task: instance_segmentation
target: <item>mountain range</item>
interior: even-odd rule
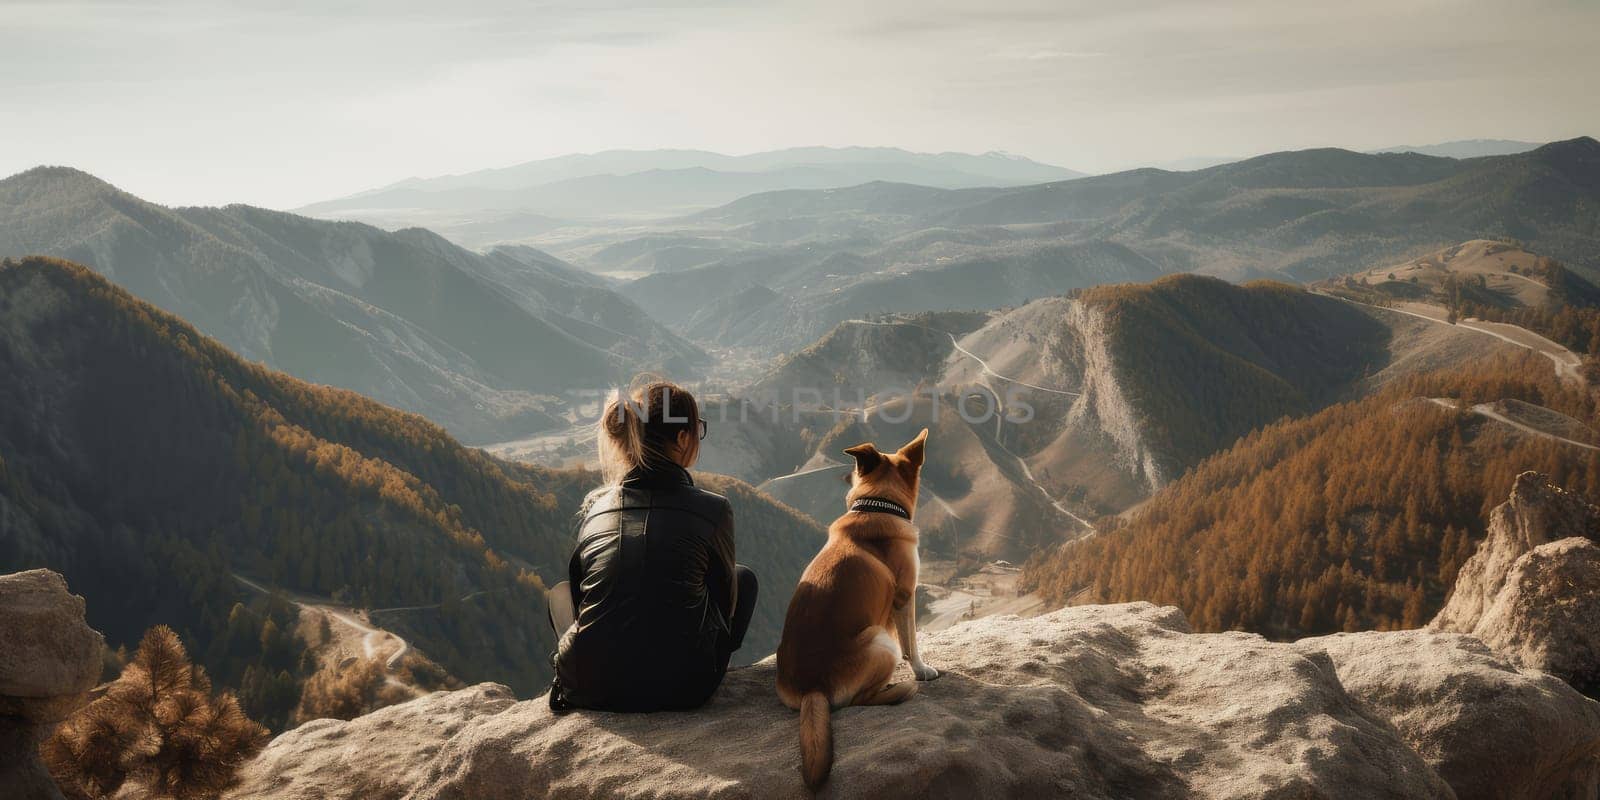
[[[240,205],[217,208],[168,208],[148,203],[81,172],[64,168],[37,168],[0,181],[0,253],[15,256],[38,254],[73,259],[96,269],[143,298],[184,318],[248,359],[258,360],[306,380],[351,389],[405,410],[422,413],[467,439],[490,440],[547,427],[562,406],[549,396],[578,387],[598,388],[640,369],[659,368],[686,374],[705,364],[704,352],[656,324],[596,277],[528,247],[473,253],[420,228],[389,232],[358,223],[336,223]]]
[[[1407,152],[1460,159],[1513,154],[1525,152],[1539,147],[1540,143],[1515,140],[1499,139],[1469,139],[1451,141],[1427,145],[1400,145],[1368,151],[1374,153],[1390,153]]]
[[[1502,139],[1469,139],[1450,141],[1427,145],[1403,145],[1386,147],[1362,151],[1369,153],[1416,153],[1425,155],[1456,158],[1469,158],[1520,153],[1539,147],[1541,143]],[[1190,171],[1245,160],[1248,156],[1219,157],[1211,156],[1199,156],[1139,165],[1172,171]]]
[[[870,313],[992,308],[1104,283],[1149,280],[1167,273],[1192,272],[1238,281],[1265,277],[1295,283],[1314,281],[1400,261],[1473,239],[1512,238],[1591,280],[1600,275],[1600,236],[1593,221],[1600,206],[1600,142],[1584,138],[1542,146],[1526,153],[1462,160],[1406,153],[1376,155],[1331,149],[1274,154],[1193,172],[1138,171],[1012,188],[941,189],[883,182],[819,191],[796,190],[755,194],[665,225],[551,238],[540,244],[576,264],[628,280],[619,290],[669,326],[705,346],[746,349],[764,357],[790,352],[821,336],[836,322]]]
[[[414,215],[413,224],[444,214],[514,211],[572,218],[670,216],[718,205],[750,193],[786,189],[818,189],[847,186],[881,180],[940,187],[1007,186],[1080,177],[1084,174],[1007,154],[919,153],[884,147],[804,147],[734,156],[695,150],[618,150],[550,158],[507,167],[433,178],[412,178],[384,187],[303,207],[297,211],[319,217],[392,218]]]

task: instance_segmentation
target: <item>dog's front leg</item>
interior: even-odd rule
[[[909,661],[917,680],[928,681],[939,677],[939,671],[923,663],[918,652],[916,621],[916,606],[913,594],[903,599],[896,597],[899,604],[894,613],[903,655]]]

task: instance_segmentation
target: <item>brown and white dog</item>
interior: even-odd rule
[[[844,450],[856,460],[846,498],[849,510],[830,525],[828,541],[803,573],[789,606],[777,655],[777,693],[785,704],[800,711],[800,746],[804,781],[813,790],[826,781],[833,762],[831,710],[851,705],[882,705],[900,703],[916,693],[916,682],[889,683],[897,663],[908,658],[917,680],[933,680],[940,673],[922,662],[917,649],[915,596],[919,571],[918,533],[912,522],[928,430],[893,454],[881,454],[870,442]]]

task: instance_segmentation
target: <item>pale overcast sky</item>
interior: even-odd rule
[[[799,145],[888,145],[923,151],[1009,151],[1088,172],[1183,158],[1332,145],[1361,149],[1469,138],[1547,140],[1600,133],[1600,1],[1345,0],[1341,2],[1146,0],[1019,0],[675,3],[640,0],[576,3],[378,0],[283,2],[141,0],[0,2],[0,174],[43,163],[79,166],[148,199],[170,204],[246,203],[286,208],[420,175],[428,176],[612,148],[684,147],[738,153]]]

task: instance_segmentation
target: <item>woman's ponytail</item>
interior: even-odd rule
[[[619,389],[614,392],[605,407],[599,423],[598,439],[600,468],[603,479],[607,485],[616,485],[630,471],[641,466],[645,462],[644,421],[634,400]]]
[[[587,497],[584,504],[585,511],[601,494],[621,483],[629,472],[670,460],[676,452],[680,433],[690,432],[695,450],[687,455],[691,462],[698,452],[700,421],[698,403],[690,392],[675,384],[662,380],[648,380],[641,375],[632,391],[615,390],[607,401],[597,425],[597,444],[599,466],[604,484]]]

